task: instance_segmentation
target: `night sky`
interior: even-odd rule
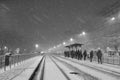
[[[50,47],[60,43],[67,39],[71,38],[70,37],[80,33],[83,31],[87,31],[86,32],[91,34],[94,33],[98,34],[105,32],[108,29],[104,23],[105,23],[108,16],[106,16],[105,11],[109,10],[107,8],[107,7],[119,0],[0,0],[0,41],[12,48],[20,47],[23,48],[31,48],[35,47],[33,45],[37,43],[40,44],[41,49],[46,49]],[[105,28],[105,31],[104,30],[103,28]]]

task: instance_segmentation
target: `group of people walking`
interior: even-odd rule
[[[78,50],[74,51],[74,50],[69,51],[65,51],[64,54],[65,57],[69,57],[74,58],[80,60],[86,60],[86,59],[90,60],[91,63],[93,61],[93,57],[96,57],[99,64],[100,62],[102,65],[102,54],[103,56],[101,49],[100,48],[96,51],[92,50],[89,52],[86,51],[88,50],[81,51],[83,50]]]

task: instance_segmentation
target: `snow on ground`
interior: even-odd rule
[[[22,73],[18,76],[11,80],[28,80],[32,74],[39,63],[42,58],[42,56],[38,56],[40,57],[36,57],[36,59],[29,62],[32,64],[29,65],[28,63],[28,67],[26,67]]]
[[[42,56],[38,56],[33,58],[32,58],[25,61],[24,60],[24,64],[23,62],[22,64],[15,67],[10,70],[8,70],[0,74],[0,80],[28,80],[34,70],[39,62],[41,60]]]
[[[84,80],[84,79],[81,75],[80,77],[76,74],[71,74],[69,73],[76,72],[72,70],[66,67],[66,66],[54,59],[56,63],[60,66],[67,75],[69,78],[70,76],[70,80]]]
[[[89,60],[83,61],[85,60],[80,61],[80,60],[68,58],[71,60],[73,60],[77,62],[89,65],[96,67],[102,68],[113,71],[120,73],[120,66],[116,65],[108,64],[107,63],[99,64],[95,61],[91,62]]]
[[[17,63],[10,65],[12,66],[7,66],[5,71],[5,67],[0,68],[0,74],[1,74],[6,71],[10,70],[15,67],[20,65],[20,64],[24,63],[24,61],[22,62]]]
[[[99,64],[94,62],[90,63],[89,61],[81,61],[75,60],[75,61],[85,64],[96,67],[102,68],[108,70],[114,71],[120,73],[120,68],[112,67],[113,66],[104,65],[104,62],[103,64]]]
[[[34,73],[37,75],[33,76],[35,77],[31,79],[33,80],[41,80],[43,76],[41,75],[44,74],[43,71],[44,67],[43,69],[44,65],[45,56],[43,60],[41,61],[43,62],[40,62],[38,70]]]
[[[67,80],[65,77],[60,71],[57,67],[47,55],[45,63],[45,69],[44,80]]]
[[[120,79],[117,78],[108,74],[103,73],[92,69],[86,67],[72,62],[67,60],[65,60],[59,57],[60,60],[64,61],[73,65],[82,71],[89,74],[102,80],[120,80]]]

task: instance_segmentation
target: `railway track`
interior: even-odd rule
[[[76,74],[77,72],[77,76],[85,78],[83,79],[85,80],[100,80],[96,77],[92,76],[91,75],[84,72],[79,69],[73,65],[70,64],[65,62],[66,61],[63,61],[55,57],[53,57],[56,61],[57,63],[57,61],[61,63],[67,67],[68,68],[72,70],[74,70],[72,71]]]
[[[29,80],[48,80],[49,78],[45,78],[45,77],[47,70],[48,70],[51,74],[51,71],[49,71],[49,65],[54,66],[54,68],[56,68],[55,70],[57,70],[59,76],[60,74],[62,78],[63,76],[64,78],[64,80],[73,80],[75,77],[75,80],[102,80],[100,79],[102,78],[88,73],[80,69],[79,66],[85,67],[85,68],[94,72],[95,72],[95,71],[99,73],[104,74],[111,77],[112,78],[113,76],[113,79],[109,79],[112,80],[119,80],[120,78],[120,73],[115,71],[112,71],[108,69],[103,69],[105,68],[98,67],[91,65],[89,65],[82,63],[69,59],[62,57],[56,56],[58,57],[54,56],[46,56],[48,57],[43,57],[40,62],[39,64],[33,73]],[[52,74],[49,75],[49,73],[47,73],[48,77]],[[53,68],[52,71],[54,71],[54,70]],[[103,77],[102,79],[105,80]],[[82,78],[80,79],[77,78]],[[46,64],[47,62],[47,65]],[[47,69],[46,68],[47,66]],[[53,76],[54,78],[54,75]],[[74,77],[71,77],[72,76]]]
[[[120,78],[120,73],[112,70],[100,67],[96,66],[98,67],[91,65],[89,65],[78,62],[74,61],[70,59],[68,59],[61,57],[63,59],[68,60],[77,64],[82,65],[89,68],[99,71],[103,73],[109,74],[110,75],[114,77]]]
[[[35,70],[29,80],[44,80],[44,76],[46,75],[45,73],[45,69],[46,65],[45,64],[46,60],[45,62],[45,57],[43,57]],[[66,79],[64,80],[71,80],[69,77],[64,71],[53,59],[49,57],[50,59],[59,70],[61,73]],[[47,58],[48,58],[48,57],[47,56]],[[50,73],[50,75],[51,75],[51,74]]]
[[[64,64],[68,64],[68,62],[66,62],[66,60],[70,62],[80,65],[80,66],[83,66],[87,68],[97,71],[97,72],[101,72],[101,73],[107,74],[113,77],[115,77],[116,78],[116,80],[119,80],[120,79],[120,74],[118,72],[115,72],[115,71],[114,72],[110,70],[105,70],[106,69],[100,68],[100,67],[91,66],[91,65],[87,65],[74,61],[70,59],[67,59],[62,57],[56,57],[54,56],[55,58],[62,62],[62,63],[64,63]],[[69,65],[73,66],[70,64]],[[58,58],[61,58],[61,59]],[[63,59],[63,60],[60,60]]]
[[[57,67],[59,69],[66,79],[67,80],[72,80],[70,78],[59,65],[51,58],[50,58]]]
[[[33,73],[29,79],[30,80],[44,80],[44,74],[45,62],[45,55],[41,60],[40,62]]]

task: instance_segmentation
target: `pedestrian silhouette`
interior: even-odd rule
[[[83,53],[84,61],[85,59],[86,61],[87,53],[86,49]]]
[[[90,62],[92,62],[93,57],[93,53],[94,53],[92,49],[90,52]]]
[[[102,65],[102,52],[100,48],[99,48],[97,52],[98,63],[101,63]]]

